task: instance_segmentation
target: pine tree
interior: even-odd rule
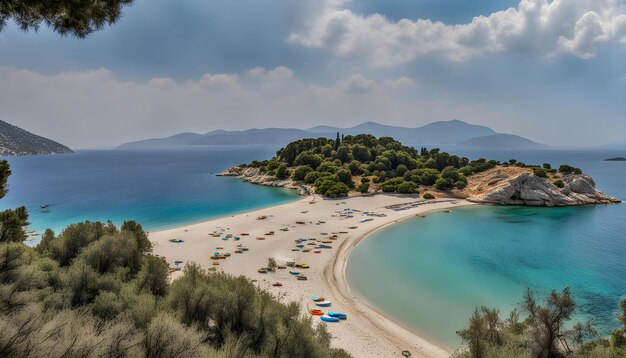
[[[337,132],[336,137],[336,139],[334,145],[334,150],[337,150],[339,147],[341,142],[339,134],[339,132]]]

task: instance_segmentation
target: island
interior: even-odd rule
[[[63,154],[74,153],[70,148],[59,143],[32,133],[6,122],[0,120],[0,156],[7,156],[32,155]]]
[[[606,161],[626,161],[626,158],[624,157],[613,157],[615,158],[610,158],[604,160]]]

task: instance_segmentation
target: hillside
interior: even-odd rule
[[[333,139],[338,131],[342,135],[370,134],[379,137],[392,137],[404,143],[419,146],[454,145],[458,143],[480,137],[488,138],[495,135],[509,136],[503,134],[499,134],[487,127],[470,124],[459,120],[433,122],[424,126],[413,128],[385,125],[374,122],[367,122],[353,127],[343,128],[328,126],[318,126],[304,130],[292,128],[275,128],[253,129],[234,131],[216,130],[206,134],[184,133],[164,138],[150,139],[123,144],[117,149],[143,149],[190,145],[230,145],[253,144],[285,144],[303,138],[312,138],[323,137]],[[535,143],[521,137],[510,135],[520,142]]]
[[[459,146],[471,148],[492,149],[498,149],[502,148],[513,149],[538,149],[547,148],[547,146],[519,136],[510,134],[494,134],[496,135],[485,136],[469,139],[458,143]]]
[[[38,155],[51,154],[74,153],[71,149],[59,143],[43,137],[36,135],[11,124],[0,120],[0,155],[6,156],[21,155]]]

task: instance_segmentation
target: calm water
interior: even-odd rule
[[[460,342],[454,332],[465,326],[474,308],[481,305],[500,308],[505,313],[516,307],[527,287],[544,293],[553,288],[571,287],[580,307],[579,317],[595,317],[595,324],[604,334],[620,324],[615,317],[618,300],[626,294],[626,204],[569,208],[471,207],[455,210],[451,213],[433,213],[424,218],[411,219],[377,232],[354,249],[349,261],[347,274],[351,287],[379,309],[406,326],[450,348],[456,348]],[[503,160],[514,158],[530,163],[550,162],[554,165],[566,163],[581,167],[595,178],[598,186],[607,193],[626,200],[626,162],[603,162],[605,158],[626,153],[601,151],[587,152],[578,151],[462,152],[456,151],[474,158],[482,156]]]
[[[294,200],[298,197],[297,193],[289,190],[252,185],[235,178],[217,177],[213,174],[233,165],[274,155],[276,148],[267,146],[231,147],[215,147],[208,148],[162,151],[80,151],[72,155],[8,157],[13,173],[9,180],[9,193],[0,202],[0,208],[9,208],[25,204],[30,210],[31,230],[42,232],[46,227],[58,231],[70,223],[87,220],[111,220],[116,223],[131,219],[138,221],[149,231],[199,221],[204,219]],[[39,206],[44,203],[50,204],[49,212],[43,212]]]

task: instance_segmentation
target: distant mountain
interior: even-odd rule
[[[510,149],[536,149],[547,148],[547,146],[519,136],[510,134],[496,134],[494,135],[486,136],[469,139],[458,143],[458,146],[474,148],[489,149],[509,148]]]
[[[388,136],[408,145],[419,146],[454,145],[461,142],[480,137],[488,137],[501,135],[487,127],[470,124],[459,120],[435,122],[416,128],[383,125],[375,122],[368,122],[347,128],[342,128],[330,126],[318,126],[305,130],[289,128],[276,128],[254,129],[239,131],[231,131],[217,130],[203,135],[195,133],[184,133],[165,138],[151,139],[128,143],[121,145],[118,149],[142,149],[189,145],[217,145],[264,144],[286,144],[298,139],[323,137],[334,138],[337,132],[345,135],[366,134],[371,134],[379,137]],[[491,143],[497,147],[504,144],[509,137],[503,137],[498,140],[494,139],[488,140],[484,145]],[[535,142],[517,136],[503,135],[517,138],[511,143],[520,147],[522,142],[527,141],[529,145]]]
[[[74,153],[71,149],[61,144],[46,138],[36,135],[11,124],[0,120],[0,155],[6,156],[21,155],[59,154],[64,153]]]
[[[327,132],[334,133],[339,132],[343,134],[358,134],[363,133],[378,136],[390,136],[404,143],[412,145],[443,145],[441,144],[453,145],[465,140],[477,137],[498,134],[488,127],[470,124],[459,120],[451,120],[434,122],[417,128],[410,128],[384,125],[373,122],[368,122],[352,127],[346,128],[342,128],[327,126],[321,126],[310,128],[308,132]]]

